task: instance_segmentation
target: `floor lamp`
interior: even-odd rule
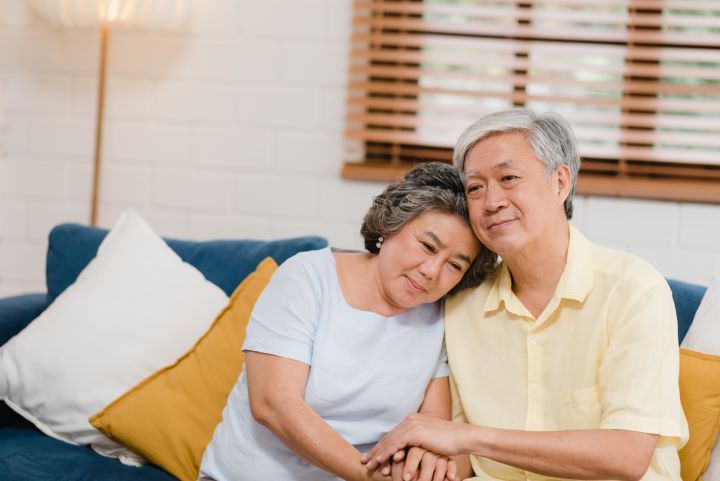
[[[150,29],[158,29],[177,26],[186,19],[189,0],[26,0],[31,9],[39,16],[56,26],[75,28],[100,28],[100,54],[98,72],[98,83],[94,154],[90,214],[90,225],[97,226],[98,209],[102,168],[103,123],[104,119],[108,43],[111,30],[115,25],[129,26]]]

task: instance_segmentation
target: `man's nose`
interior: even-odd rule
[[[504,189],[496,183],[490,182],[487,187],[485,195],[484,204],[485,210],[489,212],[494,212],[506,206],[507,204],[507,198]]]

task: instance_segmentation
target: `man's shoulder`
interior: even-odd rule
[[[601,279],[612,284],[619,285],[627,289],[649,288],[659,285],[666,285],[666,281],[663,275],[649,262],[639,256],[628,252],[592,244],[592,262],[596,279]]]
[[[644,277],[662,276],[658,270],[650,263],[638,255],[628,252],[603,246],[596,244],[592,244],[593,265],[596,270],[603,271],[610,273],[616,272],[628,275],[634,275]]]

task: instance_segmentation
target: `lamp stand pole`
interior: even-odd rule
[[[99,68],[97,111],[95,141],[92,193],[90,221],[91,226],[97,226],[98,205],[101,169],[103,130],[103,125],[105,94],[106,69],[107,59],[107,48],[110,30],[110,22],[103,20],[100,27],[101,31],[100,57]]]

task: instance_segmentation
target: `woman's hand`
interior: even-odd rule
[[[454,481],[457,477],[457,466],[455,461],[448,457],[436,454],[418,446],[413,446],[408,449],[402,449],[393,454],[391,458],[385,464],[381,465],[381,473],[386,474],[391,473],[394,481]],[[425,416],[443,420],[450,419],[450,410],[451,401],[450,396],[449,381],[447,377],[432,378],[429,383],[422,403],[418,412]]]
[[[362,461],[369,470],[374,470],[397,453],[407,447],[418,447],[430,452],[442,455],[446,457],[462,454],[463,430],[466,425],[452,422],[421,414],[411,414],[376,444],[371,451],[362,457]]]
[[[382,469],[386,473],[391,471],[392,481],[454,481],[457,476],[457,466],[453,460],[444,456],[441,456],[418,447],[413,447],[408,450],[405,457],[405,451],[399,451],[393,458],[392,466],[383,466]]]

